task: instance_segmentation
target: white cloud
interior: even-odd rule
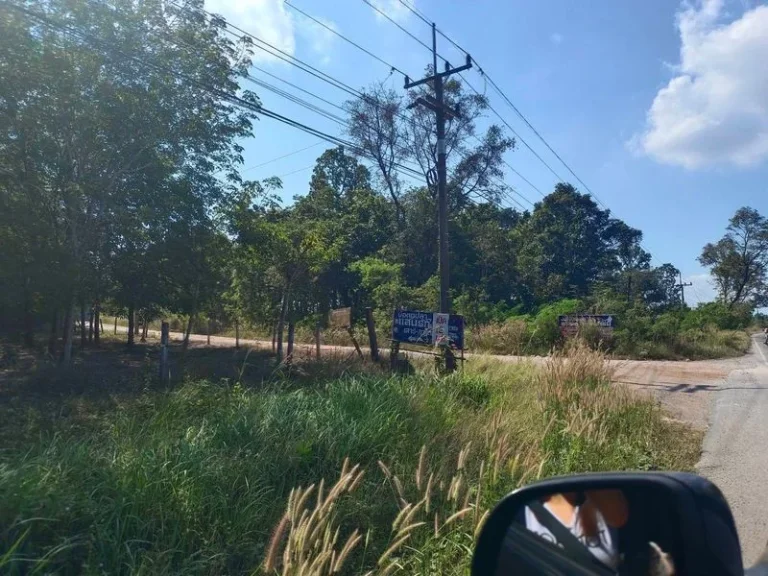
[[[691,283],[694,285],[685,288],[685,293],[686,303],[690,306],[694,307],[700,303],[714,301],[717,297],[717,293],[709,273],[701,273],[686,277],[682,280],[687,283]]]
[[[310,48],[320,59],[322,63],[327,65],[331,60],[331,55],[336,38],[335,34],[326,28],[310,20],[301,17],[299,21],[300,25],[299,32]],[[331,21],[321,18],[317,18],[326,26],[334,30],[338,30],[336,25]]]
[[[412,14],[408,7],[398,0],[370,0],[371,3],[382,12],[397,22],[401,23],[406,20]],[[385,20],[384,16],[374,10],[374,13],[379,20]],[[409,4],[413,7],[415,3],[414,0],[410,0]]]
[[[206,10],[222,15],[227,21],[267,42],[289,54],[294,54],[296,46],[294,28],[295,24],[292,15],[286,11],[284,3],[280,0],[206,0]],[[264,50],[254,49],[254,61],[264,61],[275,60],[270,56]]]
[[[331,51],[335,37],[330,31],[302,16],[295,17],[287,8],[282,0],[206,0],[206,9],[223,16],[228,22],[276,47],[289,55],[295,55],[297,46],[297,35],[303,40],[311,52],[320,57],[322,63],[327,64],[330,60]],[[253,58],[254,62],[281,61],[255,46]],[[317,18],[333,29],[337,28],[332,22]]]
[[[550,41],[555,45],[559,45],[563,42],[564,38],[562,34],[558,33],[555,32],[550,35]]]
[[[717,165],[753,166],[768,159],[768,22],[768,6],[762,5],[745,11],[735,20],[724,22],[724,0],[701,0],[694,6],[689,4],[678,14],[677,25],[681,39],[680,64],[674,67],[676,75],[665,87],[659,90],[647,114],[647,126],[644,132],[632,138],[630,146],[661,162],[693,169]]]

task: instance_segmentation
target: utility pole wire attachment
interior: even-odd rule
[[[444,99],[443,80],[451,75],[459,73],[472,67],[472,57],[467,53],[465,65],[453,69],[446,59],[445,70],[438,74],[437,69],[436,26],[432,23],[433,55],[433,75],[413,82],[406,75],[405,82],[405,90],[429,83],[434,91],[434,97],[427,95],[416,99],[413,105],[422,105],[436,114],[437,149],[437,164],[436,168],[438,211],[438,240],[440,291],[440,313],[450,314],[450,287],[448,237],[448,219],[446,137],[446,119],[458,117],[459,112],[446,105]],[[445,367],[448,372],[455,370],[456,360],[449,346],[444,347]]]

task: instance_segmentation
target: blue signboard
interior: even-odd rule
[[[447,338],[452,348],[460,350],[464,350],[464,325],[462,316],[410,310],[396,310],[393,317],[392,332],[392,339],[400,342],[418,345],[431,346]]]

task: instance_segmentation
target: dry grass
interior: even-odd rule
[[[496,502],[511,489],[540,477],[581,471],[662,468],[691,469],[697,459],[700,438],[686,428],[666,421],[653,401],[612,386],[603,355],[580,345],[552,358],[541,371],[526,362],[509,364],[474,357],[461,372],[444,378],[427,372],[394,377],[350,363],[338,370],[302,363],[275,371],[251,389],[236,381],[218,383],[191,381],[172,391],[144,391],[131,402],[102,409],[85,423],[59,415],[51,423],[49,407],[14,406],[13,428],[2,432],[19,436],[0,455],[0,547],[14,551],[1,562],[1,572],[22,575],[32,567],[48,573],[259,574],[466,574],[477,531]],[[60,400],[62,414],[71,400]]]

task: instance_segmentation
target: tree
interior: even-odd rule
[[[536,205],[534,211],[515,228],[514,235],[520,276],[529,293],[528,299],[537,302],[547,302],[562,298],[579,298],[588,294],[594,283],[610,279],[621,266],[615,249],[617,225],[607,210],[601,210],[589,195],[579,193],[572,185],[560,183],[556,185],[555,191]]]
[[[718,291],[720,300],[730,307],[740,303],[746,303],[756,307],[764,306],[768,301],[768,220],[752,208],[745,207],[738,210],[730,220],[725,236],[719,242],[706,244],[699,259],[700,263],[709,268]]]
[[[415,88],[405,97],[380,84],[372,85],[359,99],[349,101],[344,105],[349,115],[349,135],[357,147],[357,154],[372,159],[381,183],[385,186],[394,205],[401,223],[404,217],[402,201],[403,186],[397,170],[404,164],[417,164],[427,187],[435,198],[437,192],[434,176],[437,163],[437,145],[436,122],[434,112],[417,103],[419,99],[432,97],[432,88],[426,85]],[[492,125],[478,138],[476,123],[488,108],[487,98],[478,94],[468,94],[460,80],[450,79],[444,83],[445,105],[460,112],[448,118],[446,125],[446,144],[449,202],[453,209],[465,205],[476,195],[497,202],[507,188],[501,181],[503,174],[504,153],[514,148],[515,140],[505,136],[499,126]]]
[[[64,363],[71,358],[72,306],[95,307],[112,292],[133,312],[140,297],[149,305],[162,296],[162,245],[169,237],[169,227],[197,213],[190,225],[196,228],[239,179],[236,169],[242,150],[235,140],[250,134],[256,97],[247,91],[239,93],[245,108],[224,95],[239,92],[238,78],[247,72],[250,60],[248,48],[230,41],[220,21],[206,17],[200,1],[195,0],[178,7],[147,0],[109,4],[80,0],[33,1],[6,7],[0,26],[0,152],[0,205],[8,216],[3,237],[17,251],[15,257],[0,261],[0,281],[18,287],[5,293],[0,310],[22,307],[25,325],[36,315],[64,316]]]

